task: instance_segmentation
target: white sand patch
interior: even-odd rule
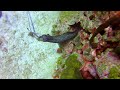
[[[1,24],[0,31],[0,38],[3,37],[3,43],[5,47],[7,50],[0,51],[0,78],[23,78],[21,79],[28,78],[52,78],[53,71],[54,69],[55,63],[60,55],[56,53],[57,47],[58,49],[58,44],[52,43],[46,43],[39,41],[29,36],[28,35],[29,31],[26,29],[30,27],[29,26],[27,15],[25,11],[3,11],[3,15],[1,19],[0,17],[0,26]],[[56,23],[57,19],[59,16],[59,12],[45,11],[41,11],[43,12],[30,12],[35,26],[36,31],[41,34],[51,34],[52,26],[53,25]]]

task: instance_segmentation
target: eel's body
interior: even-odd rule
[[[62,35],[54,36],[50,36],[49,34],[40,36],[39,38],[38,36],[38,40],[45,42],[57,43],[61,43],[72,39],[76,36],[77,36],[78,33],[82,28],[80,24],[80,22],[74,24],[73,25],[69,25],[72,30],[75,30],[72,32],[63,33]]]
[[[68,32],[61,35],[55,36],[50,36],[49,34],[40,36],[38,39],[39,40],[45,42],[59,43],[61,43],[69,40],[74,38],[78,33],[78,31],[73,31],[75,32]]]
[[[29,21],[29,25],[30,23],[32,28],[30,33],[28,34],[33,37],[34,37],[40,41],[46,42],[57,43],[61,43],[69,40],[75,38],[73,37],[77,36],[78,33],[82,28],[80,24],[80,22],[78,22],[72,25],[68,25],[70,26],[70,28],[74,31],[72,32],[63,33],[62,35],[54,36],[50,36],[49,34],[39,35],[35,32],[35,30],[31,17],[29,11],[28,13]]]

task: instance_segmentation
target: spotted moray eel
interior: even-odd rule
[[[76,37],[78,33],[82,28],[80,25],[80,22],[76,23],[72,25],[69,25],[71,29],[74,29],[74,31],[72,32],[63,33],[62,35],[54,36],[48,35],[50,34],[43,35],[38,37],[38,40],[45,42],[57,43],[61,43],[72,39]]]

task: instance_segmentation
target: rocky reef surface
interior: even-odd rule
[[[80,26],[83,28],[78,33],[76,37],[70,40],[63,43],[55,43],[38,41],[37,39],[29,35],[30,31],[28,30],[30,29],[27,11],[0,11],[0,67],[0,78],[10,79],[14,78],[15,79],[31,79],[29,78],[38,79],[52,79],[50,78],[59,79],[120,79],[120,40],[120,26],[117,24],[120,22],[119,18],[120,16],[119,11],[109,11],[111,12],[103,11],[48,11],[29,11],[31,15],[35,30],[40,35],[48,34],[52,36],[57,35],[61,35],[64,33],[74,31],[70,28],[70,24],[74,26],[74,24],[80,22]],[[92,43],[90,46],[90,38],[95,34],[93,33],[98,32],[96,36],[91,39]],[[110,23],[106,22],[112,17],[114,17]],[[98,30],[98,26],[103,26],[102,29],[104,30]],[[113,20],[116,19],[118,20]]]

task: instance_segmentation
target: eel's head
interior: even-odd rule
[[[49,42],[50,39],[51,41],[51,37],[48,33],[47,35],[43,35],[38,38],[39,41],[48,42]]]

